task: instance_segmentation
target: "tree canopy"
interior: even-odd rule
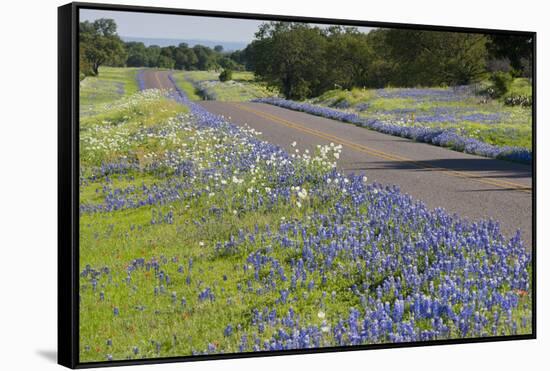
[[[91,22],[87,21],[81,22],[79,26],[80,51],[80,66],[85,69],[81,71],[82,73],[96,75],[99,73],[99,66],[106,64],[116,66],[125,65],[127,56],[126,49],[122,41],[116,32],[117,26],[114,20],[102,18]]]
[[[489,45],[489,53],[496,58],[506,58],[510,63],[511,67],[517,71],[531,73],[533,53],[533,41],[531,37],[526,37],[514,35],[498,34],[490,35],[491,42]]]
[[[99,19],[93,22],[80,22],[80,71],[85,74],[98,75],[100,65],[196,70],[236,71],[245,69],[254,72],[257,79],[278,90],[289,99],[301,99],[317,96],[330,89],[362,87],[376,88],[390,86],[408,87],[423,86],[443,86],[466,85],[487,77],[490,72],[510,72],[530,77],[532,61],[532,38],[523,36],[498,34],[488,35],[476,33],[398,29],[374,29],[367,33],[361,32],[356,28],[339,26],[319,27],[303,23],[285,22],[269,22],[261,24],[252,42],[244,49],[231,52],[225,51],[221,44],[212,48],[202,45],[189,46],[185,43],[163,47],[155,45],[146,46],[143,42],[123,42],[118,35],[115,21],[111,19]]]
[[[225,52],[222,45],[217,45],[213,48],[201,45],[195,45],[191,47],[185,43],[174,46],[161,47],[157,45],[146,46],[143,42],[125,42],[117,35],[117,26],[114,20],[102,18],[92,22],[88,21],[81,22],[79,26],[80,50],[80,72],[84,75],[98,75],[100,65],[139,67],[153,67],[173,69],[198,70],[219,70],[223,69],[236,70],[243,70],[244,66],[239,58],[239,52]]]
[[[491,41],[486,35],[451,32],[422,31],[398,29],[379,29],[366,33],[359,32],[357,28],[336,26],[325,28],[315,27],[300,23],[270,22],[262,25],[255,36],[255,40],[245,49],[244,58],[246,67],[254,71],[258,77],[269,85],[276,87],[288,98],[301,99],[318,95],[329,88],[338,87],[346,89],[359,87],[460,85],[475,82],[485,74],[488,55],[487,44]]]

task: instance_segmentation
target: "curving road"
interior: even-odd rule
[[[483,218],[491,218],[500,222],[504,235],[511,237],[520,228],[527,249],[531,249],[533,239],[532,232],[532,175],[531,166],[475,156],[376,132],[337,121],[261,103],[241,103],[210,101],[203,101],[199,103],[213,113],[223,115],[236,125],[246,125],[262,132],[261,138],[291,151],[297,149],[313,151],[317,144],[337,143],[343,145],[343,152],[338,162],[341,170],[346,173],[365,173],[370,181],[386,184],[398,184],[403,192],[423,201],[431,208],[440,207],[473,221]],[[151,71],[144,72],[145,88],[173,88],[167,71]],[[298,142],[295,149],[290,145],[293,141]]]

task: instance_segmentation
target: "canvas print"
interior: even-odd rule
[[[533,37],[523,33],[479,33],[411,28],[392,28],[80,8],[78,43],[79,69],[79,215],[78,350],[81,363],[259,352],[276,352],[446,340],[512,337],[533,334],[533,71]]]

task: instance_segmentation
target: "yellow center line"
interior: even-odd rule
[[[481,183],[507,189],[511,188],[520,192],[531,193],[531,187],[516,183],[503,180],[492,180],[463,171],[459,171],[436,166],[397,155],[385,152],[368,147],[364,145],[358,144],[339,137],[292,122],[274,115],[257,110],[237,103],[232,104],[238,108],[277,123],[281,124],[299,131],[314,135],[346,146],[354,149],[360,152],[366,153],[376,157],[392,161],[396,161],[400,162],[405,161],[419,168],[430,169],[440,171],[450,176],[469,179]]]

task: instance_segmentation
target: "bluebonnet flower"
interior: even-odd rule
[[[229,324],[230,325],[227,325],[224,331],[224,336],[228,337],[232,335],[233,331],[233,327]]]
[[[473,138],[461,136],[453,129],[434,128],[411,126],[404,126],[387,123],[374,119],[362,118],[357,114],[302,102],[296,102],[279,98],[268,97],[255,99],[251,101],[270,104],[290,109],[304,112],[356,125],[387,134],[408,138],[413,140],[450,148],[455,150],[487,157],[528,163],[532,162],[532,151],[522,147],[500,146],[492,145]],[[478,115],[466,115],[464,119],[469,120],[493,121],[498,120],[497,116],[477,114]],[[453,117],[440,118],[436,115],[431,115],[419,120],[456,121]],[[413,95],[417,94],[426,95],[427,91],[411,91],[406,94]],[[440,93],[436,90],[433,94],[447,97],[447,93]]]

